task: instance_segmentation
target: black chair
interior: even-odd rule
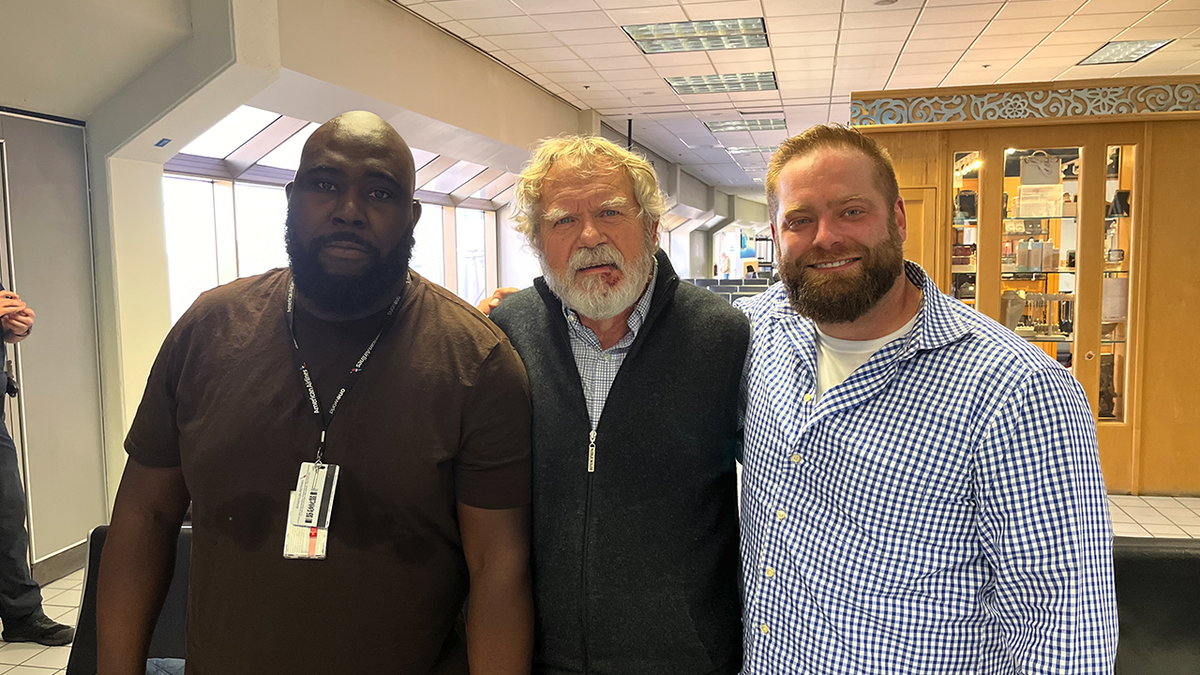
[[[1193,675],[1200,672],[1200,540],[1115,537],[1114,542],[1114,568],[1120,631],[1115,669],[1116,675]]]
[[[770,285],[770,281],[769,278],[748,278],[743,280],[743,286],[759,286],[766,287]]]
[[[715,293],[724,294],[739,292],[740,288],[737,286],[726,284],[708,286],[708,290],[709,290]]]
[[[149,650],[149,658],[185,658],[185,636],[192,529],[184,526],[180,532],[177,544],[174,574],[153,634]],[[88,539],[88,559],[75,639],[71,649],[66,675],[96,675],[97,669],[96,601],[98,576],[101,554],[107,534],[108,526],[99,526],[92,531]]]
[[[702,287],[708,287],[718,285],[721,281],[716,279],[702,278],[698,278],[691,281],[697,286]]]

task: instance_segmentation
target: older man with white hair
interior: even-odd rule
[[[740,378],[750,336],[746,319],[717,296],[679,280],[666,255],[658,249],[658,223],[666,208],[653,169],[645,160],[599,137],[564,137],[543,142],[516,186],[517,223],[541,262],[544,275],[530,288],[480,305],[505,332],[527,366],[533,401],[533,566],[536,612],[535,674],[693,675],[738,673],[742,665],[735,452],[741,437],[737,411]]]

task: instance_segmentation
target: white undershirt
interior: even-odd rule
[[[919,315],[915,314],[906,324],[896,331],[881,338],[869,340],[847,340],[831,337],[817,328],[816,352],[817,358],[817,398],[818,402],[826,392],[844,381],[857,369],[867,362],[879,350],[889,343],[906,335],[913,329]]]

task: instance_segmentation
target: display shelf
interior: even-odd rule
[[[1104,270],[1103,274],[1107,276],[1126,274],[1124,275],[1130,274],[1130,270]]]
[[[1002,220],[1040,221],[1043,220],[1075,220],[1077,216],[1030,216],[1028,217],[1006,217]]]
[[[951,273],[958,274],[977,274],[976,266],[972,265],[952,265]]]
[[[1025,271],[1007,270],[1002,270],[1002,279],[1007,280],[1014,280],[1013,275],[1045,275],[1076,274],[1075,269],[1061,269],[1057,270],[1029,270]]]
[[[1029,342],[1036,343],[1040,342],[1053,343],[1073,342],[1073,336],[1060,335],[1058,336],[1044,335],[1025,336],[1018,333],[1018,337],[1022,338]]]

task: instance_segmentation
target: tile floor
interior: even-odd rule
[[[1109,495],[1109,504],[1115,536],[1200,539],[1200,498],[1146,497]]]
[[[1117,536],[1200,539],[1200,498],[1145,497],[1110,495],[1109,504],[1114,532]],[[71,647],[47,647],[26,643],[9,644],[0,642],[0,675],[56,675],[65,673]],[[44,608],[48,616],[60,622],[75,625],[82,592],[83,574],[81,570],[43,587]]]
[[[65,673],[71,647],[46,647],[31,643],[0,643],[0,675],[52,675]],[[64,624],[75,625],[82,593],[83,571],[81,570],[49,584],[42,588],[44,610],[49,617]]]

